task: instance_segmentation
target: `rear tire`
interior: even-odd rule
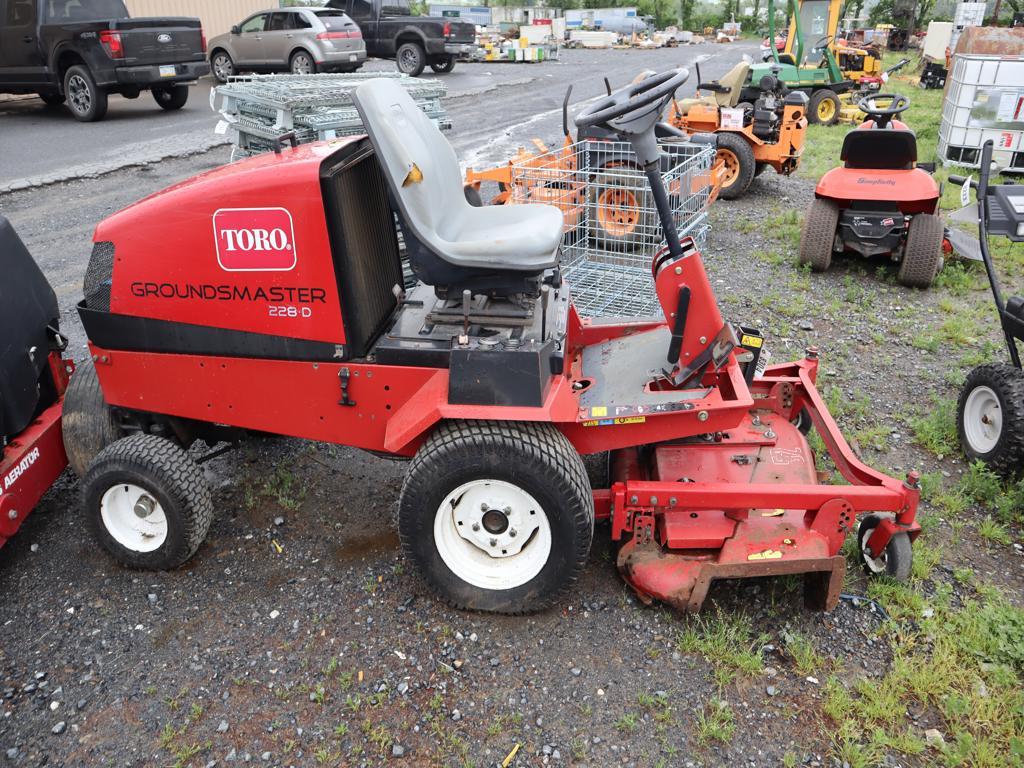
[[[898,281],[907,287],[928,288],[934,280],[942,265],[942,248],[944,231],[941,219],[937,215],[921,213],[912,217],[906,239],[903,256],[898,273]]]
[[[756,164],[752,148],[746,140],[735,134],[719,131],[717,156],[722,159],[725,164],[726,178],[720,191],[719,195],[722,199],[731,200],[738,199],[747,191],[754,177]]]
[[[63,441],[69,464],[78,477],[84,476],[91,462],[101,451],[124,435],[102,393],[93,361],[90,359],[78,366],[71,378],[65,395],[62,416]]]
[[[445,422],[427,439],[412,461],[400,495],[398,525],[403,550],[435,592],[455,608],[510,614],[533,612],[548,607],[571,589],[586,565],[593,537],[594,517],[593,496],[582,459],[564,435],[548,424],[513,422]]]
[[[876,515],[868,515],[862,519],[857,531],[857,540],[863,568],[869,577],[884,575],[902,582],[909,580],[912,567],[912,545],[907,533],[895,533],[879,558],[874,558],[867,549],[867,542],[883,518]]]
[[[420,44],[413,42],[408,42],[400,46],[396,52],[396,66],[399,72],[414,77],[420,76],[426,64],[426,55],[424,49]]]
[[[964,453],[970,461],[981,460],[1004,479],[1019,477],[1024,471],[1024,372],[1009,364],[985,364],[970,371],[962,388],[958,401],[957,421],[959,440]]]
[[[651,194],[639,169],[632,165],[619,166],[610,164],[600,168],[587,194],[588,217],[590,224],[588,228],[591,237],[598,249],[616,252],[631,252],[643,247],[646,242],[653,241],[658,221]]]
[[[812,94],[809,104],[807,116],[810,123],[829,126],[837,122],[841,107],[839,99],[836,93],[827,89],[819,89]]]
[[[189,86],[182,84],[160,87],[155,87],[151,89],[152,96],[157,104],[163,109],[167,111],[175,111],[182,108],[187,102],[189,97]]]
[[[445,74],[450,73],[454,69],[456,62],[455,55],[436,57],[430,64],[431,69],[436,73],[441,74]]]
[[[806,217],[801,235],[799,263],[809,265],[814,272],[826,272],[831,263],[839,214],[838,208],[834,202],[815,198]]]
[[[213,515],[212,494],[201,468],[184,450],[166,439],[154,435],[136,434],[111,444],[95,458],[83,482],[83,495],[88,524],[99,543],[119,562],[129,567],[153,570],[167,570],[181,565],[195,553],[207,534]]]
[[[74,65],[66,71],[64,79],[64,91],[67,105],[75,119],[81,122],[92,122],[101,120],[106,114],[108,106],[108,94],[97,86],[88,68],[83,65]]]
[[[228,79],[236,74],[234,63],[230,55],[225,51],[221,50],[217,50],[211,58],[211,69],[215,79],[220,83],[226,83]]]
[[[290,72],[294,75],[309,75],[317,73],[317,65],[311,54],[303,50],[294,52],[289,61],[289,66]]]

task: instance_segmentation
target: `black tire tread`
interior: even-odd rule
[[[71,106],[70,96],[66,99],[68,107],[75,119],[81,122],[94,122],[102,120],[107,113],[109,104],[108,94],[96,84],[95,79],[87,66],[79,63],[68,68],[64,75],[65,95],[69,93],[66,84],[73,70],[77,70],[90,83],[93,94],[93,108],[90,113],[83,115],[75,111]]]
[[[944,232],[942,221],[939,217],[933,214],[918,213],[912,217],[908,231],[903,256],[898,273],[898,281],[907,287],[928,288],[932,284],[939,270]]]
[[[898,533],[893,535],[886,548],[887,556],[886,576],[901,582],[906,582],[910,577],[912,569],[912,544],[907,533]],[[862,519],[857,530],[857,536],[858,554],[860,549],[860,542],[865,531],[877,527],[882,518],[877,515],[868,515]],[[859,554],[864,572],[870,577],[877,576],[868,567]]]
[[[418,77],[423,71],[427,64],[427,59],[425,49],[420,43],[414,42],[407,42],[398,47],[395,54],[396,64],[396,68],[401,72],[403,72],[411,77]],[[402,50],[408,46],[413,46],[419,49],[419,65],[414,71],[404,72],[399,64]]]
[[[965,455],[972,460],[982,459],[994,472],[1007,479],[1017,478],[1024,474],[1024,372],[1007,363],[992,363],[976,367],[968,375],[958,399],[957,422],[959,440]],[[1000,440],[991,453],[983,457],[976,454],[970,449],[964,430],[964,410],[968,394],[979,385],[989,386],[1000,399],[1003,413],[1003,431]]]
[[[836,231],[839,215],[838,207],[832,201],[816,198],[806,216],[801,237],[799,255],[799,263],[809,265],[814,272],[826,272],[831,263]]]
[[[128,469],[146,477],[154,479],[177,507],[185,512],[183,546],[176,551],[167,553],[167,559],[155,567],[161,570],[174,568],[186,562],[199,548],[206,536],[213,518],[213,506],[212,493],[200,466],[179,446],[164,438],[154,435],[138,433],[117,441],[106,447],[94,460],[83,482],[83,496],[88,497],[94,484],[102,481],[103,474],[109,471]],[[153,569],[153,565],[145,561],[157,553],[140,553],[134,557],[112,552],[122,564],[132,568]],[[100,517],[98,513],[90,515],[90,525],[98,528]]]
[[[808,107],[808,121],[813,124],[819,124],[829,126],[834,124],[838,121],[841,105],[838,97],[831,89],[823,88],[813,92]],[[827,122],[820,121],[817,116],[819,103],[827,99],[835,101],[835,111],[831,120]]]
[[[123,434],[103,396],[93,361],[88,359],[76,367],[65,394],[62,416],[63,441],[69,464],[78,477],[84,476],[91,462],[106,447],[121,438]]]
[[[746,193],[754,178],[756,163],[751,145],[744,139],[732,133],[719,131],[717,135],[719,147],[727,149],[735,155],[740,166],[738,176],[731,186],[722,188],[719,195],[722,199],[729,200],[737,199]]]
[[[152,94],[155,102],[163,109],[167,111],[174,111],[182,108],[187,103],[190,93],[188,85],[182,84],[177,84],[152,89]],[[163,99],[165,93],[167,98]]]
[[[434,583],[434,591],[452,607],[461,610],[471,609],[514,615],[523,615],[543,610],[560,599],[571,590],[587,564],[594,531],[594,513],[593,496],[586,469],[579,455],[565,436],[550,424],[527,422],[473,421],[445,421],[430,435],[412,460],[401,491],[396,520],[404,556],[415,563],[414,542],[405,532],[402,517],[411,511],[407,506],[407,500],[421,496],[424,485],[446,475],[449,468],[450,456],[469,447],[475,453],[483,452],[491,445],[512,453],[518,452],[526,460],[543,469],[540,483],[560,488],[576,500],[572,523],[578,533],[575,551],[570,554],[572,565],[568,576],[558,588],[536,598],[530,605],[510,610],[493,610],[451,599]],[[429,584],[429,575],[423,574]]]

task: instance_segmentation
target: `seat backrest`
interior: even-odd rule
[[[887,129],[855,129],[847,133],[844,139],[840,159],[845,162],[845,167],[853,169],[902,170],[915,168],[917,157],[916,136],[911,130]]]
[[[455,152],[437,127],[415,103],[406,91],[395,79],[382,78],[368,81],[358,86],[353,93],[353,99],[384,172],[394,198],[398,205],[404,226],[410,228],[417,239],[431,250],[442,254],[445,250],[444,242],[456,239],[446,228],[446,222],[455,223],[461,210],[469,206],[464,196],[461,171]]]
[[[720,107],[735,107],[739,102],[739,97],[744,83],[749,72],[750,66],[748,63],[742,61],[736,65],[719,80],[719,84],[730,89],[728,93],[715,93],[714,95],[717,102]]]

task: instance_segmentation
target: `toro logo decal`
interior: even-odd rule
[[[294,228],[290,212],[283,208],[250,208],[246,209],[219,209],[213,215],[213,226],[218,262],[225,271],[288,271],[294,268],[297,260],[294,242]]]

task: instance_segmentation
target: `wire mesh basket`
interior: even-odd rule
[[[651,261],[665,241],[659,216],[648,181],[628,143],[590,139],[579,141],[514,163],[508,203],[546,203],[559,207],[563,214],[562,267],[570,284],[577,309],[586,316],[643,316],[659,313],[651,272]],[[680,237],[692,237],[699,247],[703,247],[708,229],[707,214],[711,188],[710,170],[714,159],[714,147],[671,139],[661,144],[661,178],[667,191],[673,220]]]
[[[303,143],[365,133],[361,120],[351,98],[352,91],[360,84],[372,79],[385,78],[398,80],[418,105],[442,130],[451,129],[451,122],[441,101],[446,92],[446,85],[436,80],[413,78],[397,73],[347,73],[308,75],[250,75],[234,77],[211,93],[211,107],[220,112],[233,138],[232,160],[272,150],[281,134],[294,133],[297,143]]]

